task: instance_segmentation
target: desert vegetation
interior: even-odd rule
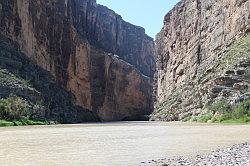
[[[207,108],[207,112],[203,114],[197,115],[199,116],[194,116],[186,118],[184,121],[198,122],[223,123],[249,123],[250,121],[250,99],[248,99],[232,106],[226,100],[222,100],[215,102],[209,106]]]
[[[31,105],[29,102],[22,98],[17,96],[12,95],[7,98],[4,99],[0,99],[0,126],[12,126],[31,125],[44,125],[49,123],[47,122],[38,116],[44,114],[46,110],[45,107],[39,104]]]

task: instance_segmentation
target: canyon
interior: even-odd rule
[[[23,98],[34,106],[39,102],[46,109],[37,113],[37,117],[62,123],[79,123],[89,121],[149,120],[156,121],[177,121],[186,120],[196,116],[206,114],[210,106],[220,101],[226,102],[233,106],[243,101],[250,99],[250,55],[249,51],[250,39],[250,0],[214,1],[195,0],[191,1],[185,0],[180,1],[164,18],[164,26],[156,37],[156,41],[144,33],[144,28],[133,25],[123,20],[121,16],[104,6],[97,4],[95,0],[39,0],[35,1],[29,0],[0,0],[0,52],[0,72],[1,76],[0,83],[0,98],[5,98],[14,94]],[[12,82],[5,83],[11,78]]]
[[[179,165],[195,165],[199,164],[226,165],[245,165],[249,163],[250,119],[250,0],[181,0],[163,19],[163,27],[154,40],[145,33],[145,29],[127,22],[118,14],[106,7],[98,4],[96,0],[0,0],[0,128],[0,162],[4,165],[58,165]],[[238,125],[222,125],[218,123],[238,123]],[[26,126],[24,127],[8,127],[10,126]],[[209,154],[205,155],[213,150],[217,150]]]
[[[61,109],[60,111],[63,115],[53,117],[54,120],[61,121],[61,116],[65,119],[69,118],[69,115],[75,117],[70,122],[80,122],[85,121],[84,112],[91,112],[98,117],[96,120],[107,121],[111,121],[127,119],[137,119],[141,116],[148,115],[153,111],[152,92],[153,75],[155,71],[154,48],[154,40],[145,34],[145,29],[126,22],[117,14],[106,7],[97,4],[95,0],[67,0],[63,1],[59,0],[39,0],[35,1],[31,0],[0,0],[0,33],[2,37],[4,45],[12,48],[15,52],[10,51],[6,54],[1,54],[1,58],[2,66],[13,71],[21,71],[27,63],[21,63],[22,69],[15,68],[16,65],[9,66],[18,51],[19,57],[19,62],[21,62],[20,55],[27,59],[28,64],[33,63],[42,70],[47,71],[50,77],[58,88],[66,90],[70,97],[71,104],[81,108],[76,110],[74,109],[65,114]],[[46,105],[53,105],[54,102],[48,103],[55,98],[48,97],[48,93],[44,94],[45,87],[40,87],[40,99],[45,101]],[[52,112],[47,118],[51,118],[52,114],[58,114],[58,109],[54,110],[51,106]],[[57,92],[49,88],[51,95],[55,97]],[[2,95],[4,97],[14,92],[10,91]],[[30,96],[22,95],[28,100],[30,100]],[[33,81],[33,88],[37,88]],[[61,102],[65,102],[67,96]],[[26,71],[25,75],[31,74]],[[30,71],[35,70],[30,67]],[[56,103],[60,106],[60,102]]]

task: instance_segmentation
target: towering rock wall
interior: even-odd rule
[[[12,98],[16,96],[26,100],[24,101],[19,101],[24,104],[28,104],[24,116],[31,119],[36,120],[45,120],[52,123],[56,122],[63,123],[80,123],[94,121],[99,121],[97,114],[81,107],[75,104],[75,99],[74,95],[66,90],[61,86],[57,84],[54,77],[47,71],[35,64],[31,61],[21,52],[19,47],[17,43],[1,35],[0,36],[0,99],[7,98]]]
[[[227,54],[228,49],[231,44],[247,34],[250,30],[250,1],[248,0],[197,0],[182,0],[164,18],[164,27],[158,35],[156,41],[157,53],[157,72],[156,76],[157,80],[156,84],[157,98],[156,109],[151,119],[168,120],[180,120],[188,114],[195,114],[196,111],[204,107],[209,97],[204,97],[211,91],[203,87],[209,84],[214,84],[209,81],[220,75],[214,71],[218,68],[218,64]],[[202,82],[201,81],[210,73],[218,74]],[[241,59],[245,56],[240,55],[234,59]],[[250,58],[248,51],[246,58]],[[233,67],[228,64],[228,68]],[[225,67],[219,72],[223,72]],[[226,61],[227,59],[222,60]]]
[[[58,83],[75,95],[77,105],[78,105],[97,113],[102,120],[121,120],[126,117],[139,115],[148,114],[152,111],[151,87],[151,78],[154,72],[154,41],[146,35],[144,29],[130,24],[123,21],[121,17],[105,7],[96,4],[95,0],[39,0],[35,1],[31,0],[0,0],[0,21],[1,34],[19,44],[22,51],[34,62],[52,74],[56,79]]]
[[[122,59],[131,64],[141,71],[144,75],[148,76],[153,77],[155,69],[154,52],[154,43],[153,39],[145,35],[145,30],[141,27],[135,26],[129,23],[124,21],[120,15],[118,15],[113,11],[104,6],[97,5],[95,1],[91,0],[76,0],[72,1],[74,20],[73,19],[74,25],[81,36],[87,39],[91,43],[103,49],[107,52],[111,52],[120,56]]]

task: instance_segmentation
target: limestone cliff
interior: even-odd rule
[[[58,85],[52,75],[48,71],[44,70],[40,67],[33,63],[21,53],[17,43],[14,42],[8,39],[3,36],[0,36],[0,99],[12,97],[17,96],[25,100],[29,105],[26,109],[28,117],[34,120],[44,120],[53,122],[66,123],[78,123],[94,121],[99,121],[99,119],[95,113],[88,110],[75,105],[75,99],[74,95]],[[0,111],[5,110],[1,106]]]
[[[250,31],[250,0],[192,0],[182,0],[164,17],[164,27],[158,35],[156,41],[157,53],[157,70],[155,87],[157,97],[156,108],[152,116],[152,120],[181,120],[187,116],[199,114],[206,108],[206,106],[221,98],[228,100],[233,103],[240,99],[249,97],[249,63],[250,59],[249,44],[249,35],[247,35]]]
[[[20,50],[32,61],[51,73],[55,78],[58,84],[73,93],[76,99],[76,104],[82,107],[98,114],[101,120],[121,120],[127,117],[148,114],[152,111],[152,93],[151,78],[155,70],[154,57],[154,43],[152,39],[146,35],[144,29],[130,24],[122,20],[120,16],[107,8],[96,4],[95,0],[39,0],[35,1],[31,0],[0,0],[0,21],[1,34],[15,42],[20,46]]]

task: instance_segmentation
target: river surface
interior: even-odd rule
[[[147,161],[153,159],[163,158],[167,156],[185,155],[193,155],[199,153],[206,153],[216,149],[226,147],[237,143],[250,142],[250,125],[212,125],[196,124],[174,123],[142,122],[121,122],[117,123],[92,124],[72,125],[46,126],[13,127],[9,128],[0,128],[0,166],[7,166],[66,166],[77,165],[82,166],[125,166],[140,165],[141,161]]]

